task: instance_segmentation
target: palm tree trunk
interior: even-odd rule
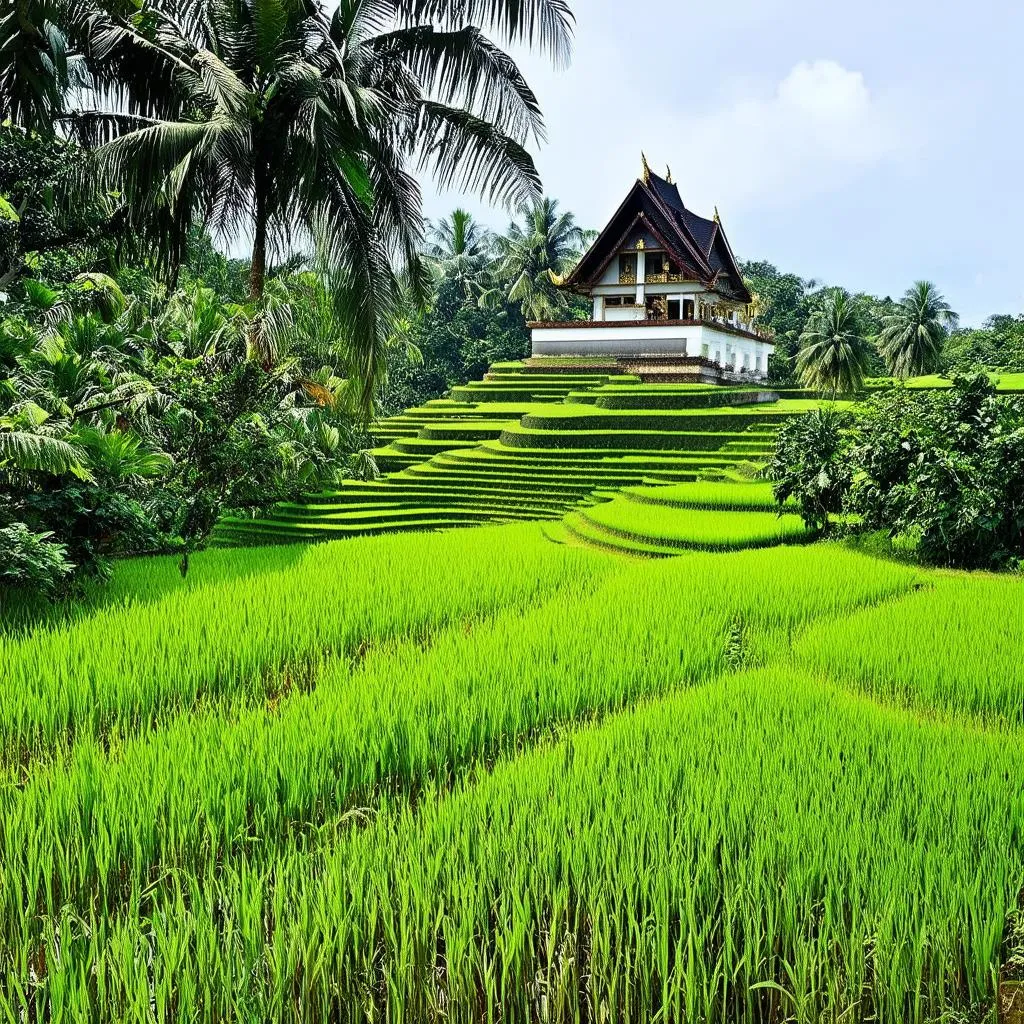
[[[266,276],[267,230],[266,204],[262,192],[260,176],[257,172],[255,183],[254,236],[250,273],[250,300],[259,301],[263,296]]]

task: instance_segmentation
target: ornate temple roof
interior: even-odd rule
[[[717,214],[712,221],[702,217],[685,207],[677,187],[669,176],[663,178],[651,171],[644,158],[642,177],[637,180],[616,212],[564,283],[568,287],[587,292],[597,284],[611,259],[638,234],[649,232],[679,265],[685,277],[732,301],[749,303],[751,299]]]

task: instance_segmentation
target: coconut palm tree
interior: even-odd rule
[[[544,136],[537,99],[501,44],[527,44],[562,62],[570,49],[571,15],[562,0],[341,0],[331,14],[316,0],[150,0],[143,25],[130,7],[97,12],[89,21],[85,51],[106,105],[79,114],[78,128],[96,149],[98,187],[123,191],[137,229],[152,234],[171,269],[180,261],[189,228],[202,223],[222,238],[251,238],[251,297],[262,299],[270,259],[298,246],[314,246],[337,274],[337,297],[347,343],[355,348],[368,395],[396,314],[397,272],[407,272],[421,291],[427,286],[419,258],[423,229],[420,189],[414,171],[431,173],[439,187],[464,186],[493,202],[518,203],[539,195],[538,175],[524,143]]]
[[[938,365],[944,342],[949,332],[957,326],[959,319],[933,283],[926,281],[917,281],[904,295],[894,312],[882,318],[882,329],[878,336],[878,345],[891,375],[903,378],[930,372]]]
[[[797,357],[797,371],[807,387],[831,391],[833,401],[839,391],[852,392],[859,389],[868,365],[868,352],[863,333],[860,307],[857,301],[844,290],[835,287],[827,292],[819,309],[812,315],[800,337],[801,347]]]
[[[554,319],[567,305],[566,297],[558,288],[559,281],[575,264],[583,248],[595,235],[580,228],[571,212],[560,213],[557,201],[546,197],[519,207],[519,221],[513,221],[506,235],[496,239],[497,258],[496,275],[505,285],[502,293],[492,290],[484,300],[493,303],[500,297],[521,304],[524,316],[535,320]]]
[[[68,91],[84,81],[85,69],[80,57],[69,44],[63,25],[68,15],[68,4],[62,0],[13,0],[0,15],[0,122],[8,119],[23,128],[49,135],[63,112]]]
[[[450,216],[428,226],[425,253],[438,277],[454,282],[465,299],[478,298],[485,289],[486,274],[491,255],[493,240],[491,233],[476,221],[468,211],[457,207]]]

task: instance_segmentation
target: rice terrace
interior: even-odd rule
[[[9,1024],[359,1024],[1024,1024],[1024,314],[979,312],[999,291],[912,230],[917,190],[909,155],[885,187],[906,191],[899,247],[867,219],[884,166],[870,120],[890,94],[868,90],[872,53],[891,42],[849,30],[850,67],[800,55],[773,91],[717,108],[700,45],[720,32],[814,54],[825,44],[789,2],[751,29],[737,11],[649,1],[657,23],[638,77],[611,73],[627,44],[619,7],[597,0],[572,14],[562,0],[138,2],[20,0],[0,26],[0,1015]],[[821,283],[735,253],[708,181],[747,252],[782,208],[796,245],[854,288]],[[975,52],[974,28],[926,19],[934,54]],[[535,154],[585,217],[592,231],[542,189]],[[965,216],[942,237],[967,260],[979,221]],[[663,131],[616,114],[620,91],[634,110],[653,104]],[[839,131],[857,136],[856,174],[840,165]],[[741,144],[760,158],[739,169],[723,162]],[[453,190],[483,212],[442,205]],[[652,165],[654,147],[686,174]],[[927,180],[964,172],[928,163]],[[557,110],[548,142],[541,108]]]

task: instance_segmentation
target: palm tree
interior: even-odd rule
[[[82,84],[85,70],[80,57],[71,49],[61,23],[66,20],[68,4],[62,0],[14,0],[0,17],[0,122],[8,119],[25,129],[49,135],[63,112],[67,94],[73,86]]]
[[[561,278],[576,262],[582,248],[593,238],[593,233],[581,230],[571,212],[560,213],[557,201],[546,197],[524,205],[519,210],[520,221],[511,224],[507,235],[495,240],[498,256],[496,274],[505,283],[507,299],[521,304],[524,316],[534,320],[554,319],[566,306],[567,300],[558,287]],[[497,295],[493,292],[488,295],[488,301],[494,302]]]
[[[413,171],[427,171],[441,188],[462,186],[498,203],[520,202],[539,195],[539,176],[524,143],[544,136],[538,101],[517,67],[497,43],[533,45],[559,62],[569,54],[571,17],[563,0],[341,0],[332,16],[315,0],[150,0],[144,28],[131,7],[96,14],[90,22],[86,52],[94,74],[115,103],[80,115],[77,125],[97,151],[98,187],[123,191],[137,228],[154,235],[170,268],[178,265],[190,227],[204,225],[223,238],[251,238],[251,297],[262,299],[270,259],[298,245],[314,245],[337,274],[337,297],[347,342],[357,350],[362,378],[370,391],[396,311],[396,272],[407,271],[421,292],[427,287],[418,254],[423,232],[420,189]]]
[[[446,279],[454,283],[465,298],[477,298],[484,292],[487,267],[490,260],[493,240],[490,232],[476,221],[468,211],[457,207],[450,216],[428,226],[425,253],[440,278]]]
[[[801,348],[797,357],[797,370],[805,385],[814,389],[831,390],[833,401],[838,391],[851,392],[859,389],[868,366],[868,352],[863,333],[860,305],[843,289],[835,288],[827,292],[819,309],[812,315],[800,337]]]
[[[904,378],[930,372],[938,364],[944,342],[949,332],[957,326],[959,319],[934,285],[927,281],[917,281],[902,297],[895,312],[883,317],[882,328],[877,340],[882,354],[892,375]]]

